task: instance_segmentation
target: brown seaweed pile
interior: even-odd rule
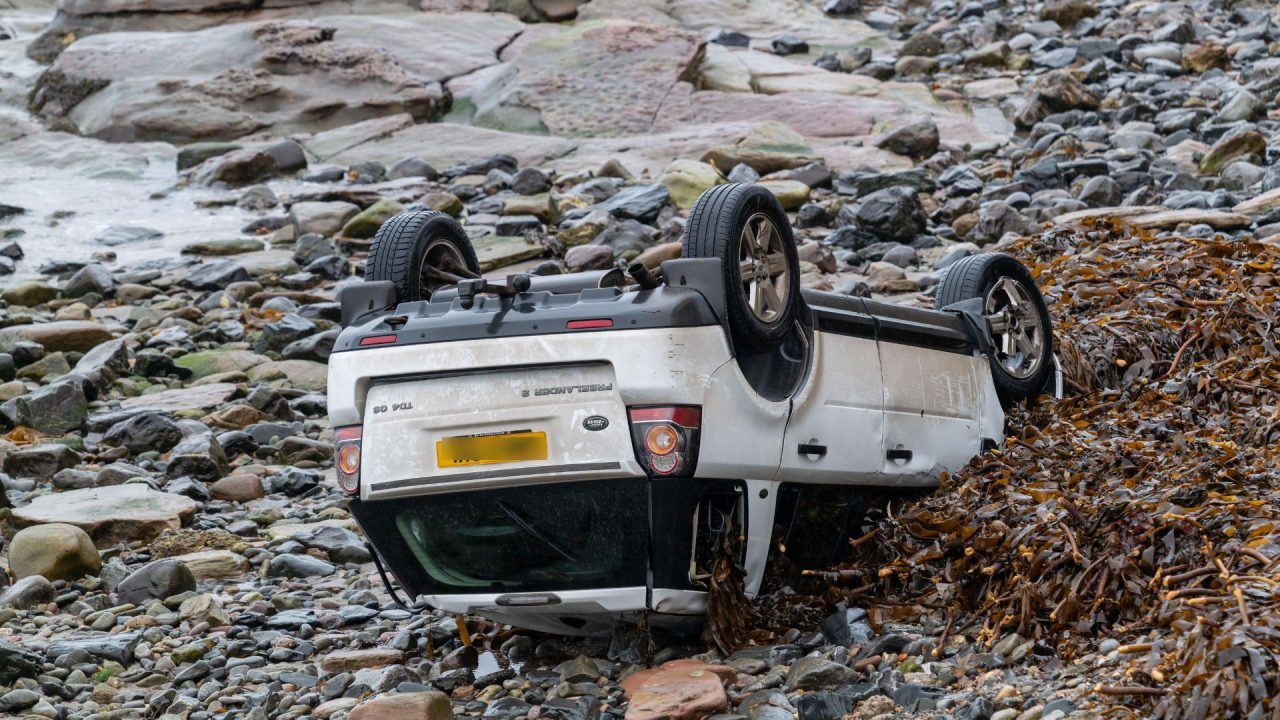
[[[1011,251],[1030,266],[1051,305],[1068,396],[1012,412],[1005,448],[979,457],[934,494],[880,520],[871,542],[856,542],[854,561],[834,572],[844,586],[859,586],[860,601],[893,609],[945,613],[985,643],[1013,631],[1038,639],[1069,658],[1101,634],[1122,640],[1128,663],[1123,681],[1098,688],[1101,694],[1138,706],[1156,718],[1275,717],[1280,714],[1280,481],[1276,449],[1280,436],[1280,365],[1277,361],[1280,248],[1250,240],[1157,236],[1109,218],[1072,228],[1058,227],[1019,242]]]

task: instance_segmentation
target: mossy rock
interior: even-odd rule
[[[247,350],[215,349],[190,353],[176,359],[175,364],[191,371],[193,380],[224,372],[242,372],[268,361],[266,357]]]
[[[376,202],[350,219],[342,228],[341,234],[348,238],[363,239],[373,237],[384,222],[405,209],[401,204],[393,200],[384,198]]]
[[[726,181],[715,166],[708,163],[685,159],[676,159],[664,170],[659,182],[667,188],[673,203],[682,210],[690,208],[699,196],[708,189]]]

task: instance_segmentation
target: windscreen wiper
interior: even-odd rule
[[[563,548],[553,540],[545,535],[525,520],[515,511],[502,502],[498,502],[497,505],[509,519],[513,521],[522,531],[543,543],[565,559],[575,564],[579,562],[576,557]]]

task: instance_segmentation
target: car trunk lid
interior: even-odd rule
[[[628,430],[626,410],[616,387],[612,365],[605,363],[520,367],[378,382],[368,391],[363,436],[362,495],[368,499],[547,481],[643,475],[635,461]]]

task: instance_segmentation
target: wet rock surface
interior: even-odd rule
[[[1204,2],[486,1],[237,3],[77,0],[0,6],[0,416],[6,582],[0,583],[0,716],[90,718],[1090,718],[1126,703],[1143,714],[1180,691],[1165,688],[1157,641],[1115,630],[1069,646],[1035,623],[1019,629],[1020,607],[1006,594],[1004,621],[931,610],[951,601],[970,578],[929,576],[938,596],[925,609],[877,605],[878,593],[805,595],[798,611],[778,598],[848,585],[847,575],[814,575],[756,603],[775,622],[753,645],[728,654],[708,651],[695,637],[563,639],[465,618],[466,646],[458,622],[421,606],[401,610],[382,587],[331,470],[332,429],[325,418],[325,365],[335,331],[335,290],[360,278],[370,236],[384,217],[401,209],[437,208],[461,219],[494,277],[611,267],[637,258],[653,266],[679,252],[679,237],[693,199],[710,185],[759,181],[781,197],[797,228],[803,283],[810,288],[932,306],[931,290],[950,266],[969,253],[1026,248],[1017,239],[1047,227],[1091,227],[1122,217],[1128,225],[1088,247],[1094,259],[1121,252],[1120,238],[1269,246],[1280,236],[1280,154],[1276,152],[1279,24],[1273,6]],[[1151,370],[1141,352],[1095,376],[1131,378]],[[1096,301],[1092,276],[1081,275],[1073,308]],[[1276,540],[1257,527],[1248,548],[1270,558]],[[1035,256],[1044,264],[1069,261],[1066,245]],[[974,577],[1002,577],[996,563],[973,567]],[[1125,246],[1128,263],[1159,263]],[[1256,263],[1252,288],[1272,287]]]

